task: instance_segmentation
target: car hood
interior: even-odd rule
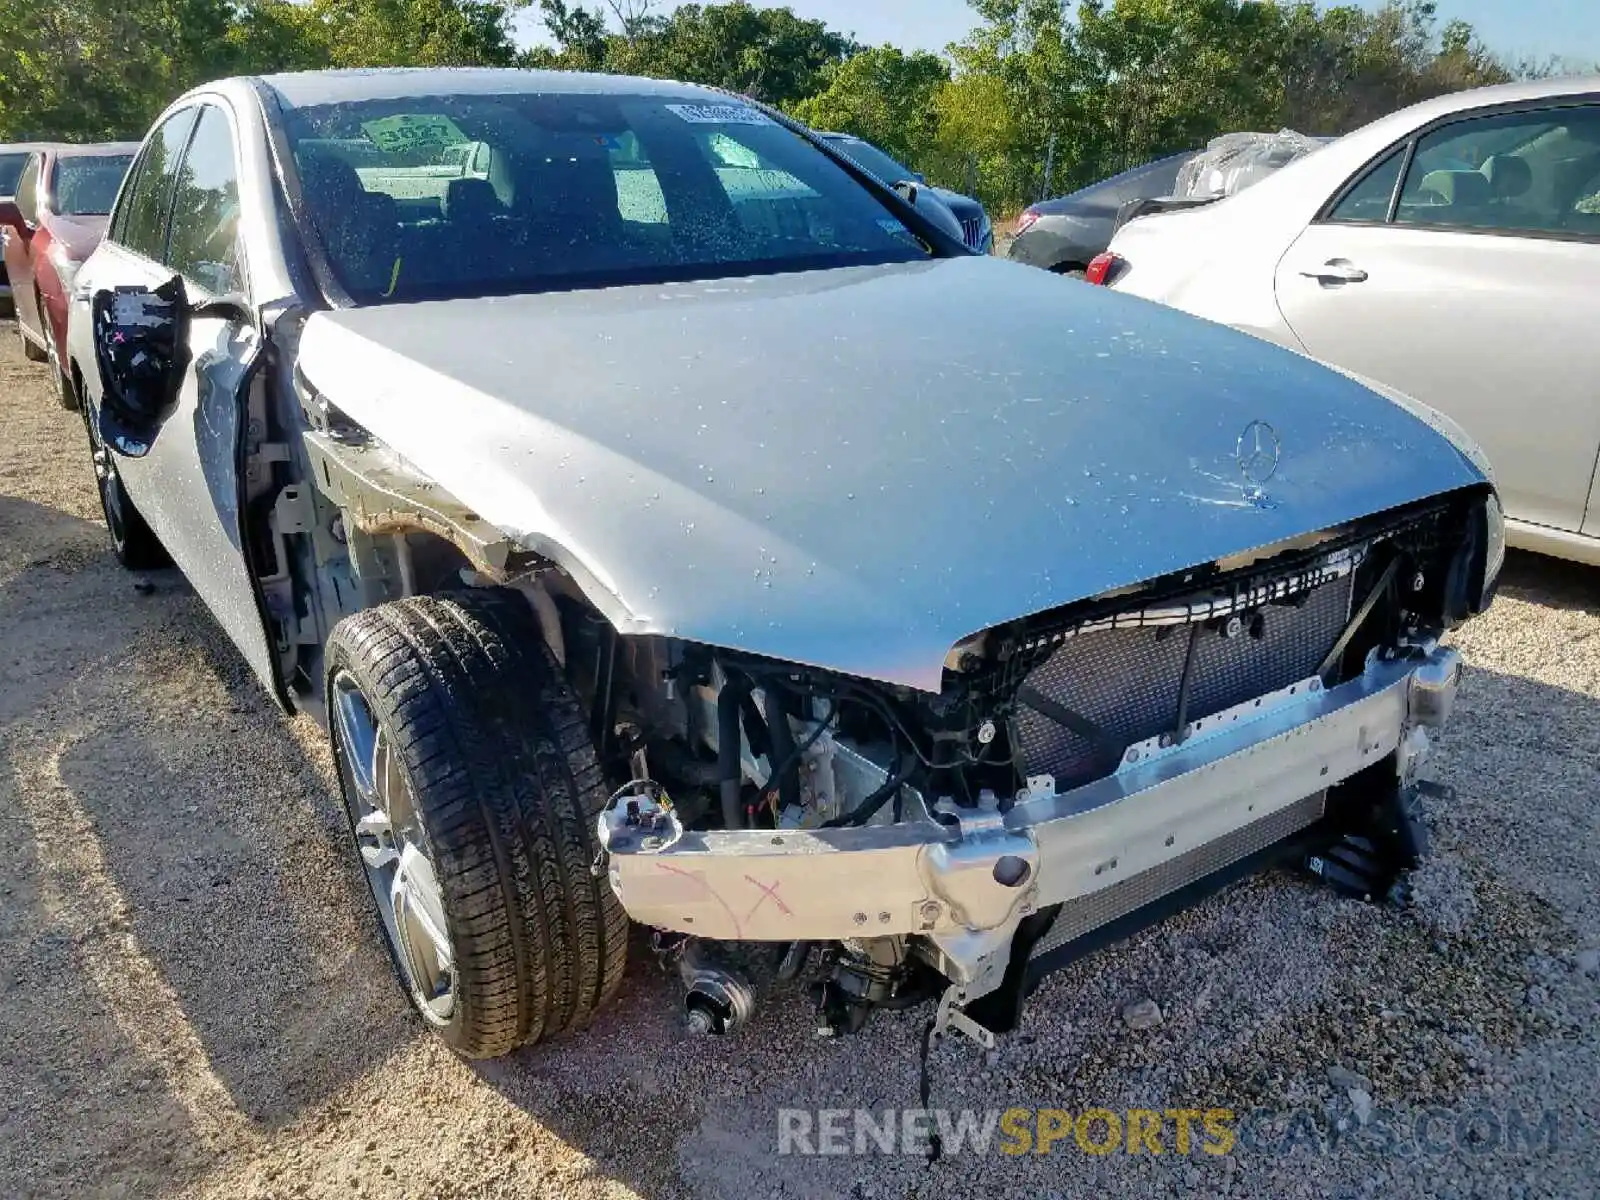
[[[109,218],[104,215],[79,215],[67,216],[55,215],[50,220],[51,235],[58,242],[64,245],[71,258],[78,262],[84,262],[102,240],[108,225]]]
[[[1482,477],[1448,441],[1411,414],[1335,371],[1215,324],[998,259],[973,256],[911,264],[315,313],[303,329],[299,365],[313,387],[436,483],[518,541],[571,567],[622,633],[658,632],[937,691],[947,650],[961,637],[1008,620],[1481,481]],[[1247,498],[1237,456],[1242,431],[1264,419],[1281,438],[1282,460],[1261,504]]]

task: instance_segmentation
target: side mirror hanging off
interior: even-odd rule
[[[187,332],[189,309],[182,279],[176,276],[154,289],[134,285],[97,291],[92,302],[93,339],[103,392],[96,416],[102,442],[127,457],[146,456],[163,423],[174,413],[189,360]]]

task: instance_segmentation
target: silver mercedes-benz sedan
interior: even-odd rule
[[[1042,973],[1268,862],[1295,861],[1347,891],[1380,899],[1423,849],[1419,770],[1458,688],[1459,658],[1438,639],[1490,603],[1504,549],[1499,503],[1474,445],[1334,371],[1206,322],[973,252],[901,196],[783,115],[719,91],[640,78],[478,71],[361,71],[228,80],[186,94],[158,119],[117,202],[107,237],[74,281],[68,353],[116,555],[135,569],[174,560],[278,701],[327,723],[355,850],[404,991],[422,1018],[463,1054],[492,1055],[590,1022],[619,985],[631,917],[681,978],[687,1028],[725,1034],[744,1024],[770,978],[813,975],[824,1031],[854,1031],[874,1009],[936,1003],[936,1027],[992,1042]]]

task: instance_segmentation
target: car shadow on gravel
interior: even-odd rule
[[[291,724],[271,702],[178,571],[131,576],[111,561],[102,525],[30,502],[0,495],[0,839],[11,865],[0,885],[0,1057],[9,1064],[0,1097],[0,1179],[35,1183],[90,1178],[140,1194],[157,1194],[208,1168],[207,1146],[284,1125],[324,1102],[415,1036],[370,923],[370,903],[345,847],[347,836],[315,731]]]
[[[103,849],[108,876],[128,902],[130,932],[168,986],[233,1106],[254,1126],[271,1128],[289,1121],[361,1077],[412,1031],[369,923],[370,902],[346,853],[347,832],[321,765],[309,758],[277,709],[194,597],[187,594],[166,599],[190,617],[158,645],[141,644],[147,657],[115,684],[140,699],[86,728],[60,759],[61,780],[89,818]],[[169,679],[193,675],[191,688],[173,688]]]
[[[1499,587],[1499,594],[1532,603],[1600,614],[1600,568],[1515,550],[1508,552]]]

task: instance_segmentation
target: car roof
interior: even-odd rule
[[[1462,110],[1571,96],[1580,96],[1600,93],[1600,74],[1566,76],[1496,85],[1452,93],[1421,102],[1390,115],[1396,117],[1405,116],[1411,123],[1421,124]]]
[[[486,68],[381,68],[335,70],[276,74],[259,77],[290,107],[432,95],[485,95],[506,93],[648,95],[701,99],[726,97],[727,93],[697,85],[647,78],[594,73]]]
[[[25,142],[0,144],[0,154],[8,154],[29,153],[41,150],[50,150],[57,151],[70,148],[73,144],[64,142],[39,141],[35,142]]]
[[[56,158],[134,154],[139,150],[141,143],[136,141],[107,142],[58,145],[46,147]]]

